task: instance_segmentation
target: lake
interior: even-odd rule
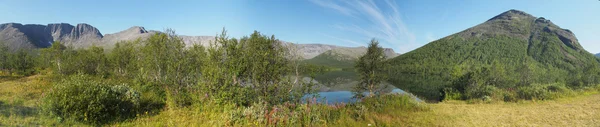
[[[326,102],[327,104],[344,103],[353,103],[357,101],[357,100],[352,98],[354,94],[350,91],[332,91],[328,92],[318,92],[319,96],[320,97],[316,98],[317,102],[321,103]],[[390,90],[392,91],[387,93],[389,94],[391,93],[398,94],[409,94],[404,91],[396,88],[397,89]],[[312,97],[314,95],[310,94],[309,95],[305,95],[303,98],[303,100],[305,100]],[[423,101],[420,99],[415,97],[416,100],[419,101]],[[367,95],[368,94],[367,92],[363,93],[363,94]]]

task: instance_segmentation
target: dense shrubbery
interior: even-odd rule
[[[38,61],[37,56],[36,54],[35,56],[35,51],[27,51],[22,49],[20,50],[14,51],[10,51],[7,46],[6,48],[4,45],[0,44],[0,71],[4,71],[9,73],[10,74],[25,75],[25,76],[29,75],[34,74],[36,68],[35,68]]]
[[[558,96],[563,94],[567,94],[572,91],[564,85],[562,84],[558,84],[554,83],[556,84],[549,84],[545,85],[539,84],[533,84],[529,86],[525,86],[517,90],[517,94],[519,98],[524,99],[531,100],[535,99],[536,100],[544,100],[556,98]]]
[[[273,37],[268,37],[257,32],[249,36],[240,39],[228,38],[225,32],[216,38],[211,47],[204,47],[199,45],[187,46],[171,31],[152,35],[149,39],[118,43],[107,53],[101,47],[92,47],[84,49],[78,49],[55,42],[50,48],[42,49],[42,58],[44,62],[38,65],[43,68],[50,68],[53,76],[63,80],[57,83],[53,92],[47,95],[45,103],[46,111],[54,116],[72,119],[89,123],[100,124],[133,116],[138,111],[155,111],[165,106],[169,109],[181,108],[206,102],[213,102],[218,105],[231,105],[243,107],[252,107],[256,104],[265,105],[268,109],[284,103],[296,104],[300,103],[300,98],[305,94],[312,91],[312,84],[302,80],[302,76],[324,71],[324,67],[308,65],[299,65],[296,59],[289,59],[290,51],[279,41]],[[135,92],[135,98],[129,97],[133,88],[140,93]],[[110,86],[108,82],[115,84],[127,84],[129,85]]]
[[[140,96],[138,92],[124,85],[110,85],[87,76],[79,75],[73,75],[63,80],[55,85],[51,92],[45,95],[43,108],[45,112],[61,119],[70,119],[87,123],[98,124],[107,123],[116,120],[121,120],[135,116],[140,106]]]
[[[461,99],[479,99],[484,96],[497,97],[489,93],[513,93],[517,90],[533,84],[547,84],[558,83],[563,84],[570,89],[578,89],[593,86],[600,83],[600,60],[586,51],[572,49],[563,44],[559,38],[551,34],[543,33],[541,38],[534,38],[529,42],[519,38],[501,35],[491,35],[485,38],[464,38],[458,35],[453,35],[430,43],[420,48],[389,60],[393,67],[389,72],[390,82],[400,88],[423,97],[429,100],[442,100],[445,95],[453,91],[462,95]],[[513,94],[505,94],[508,96]]]
[[[406,94],[387,94],[385,95],[381,95],[376,98],[366,98],[362,100],[363,101],[357,104],[365,105],[367,109],[381,113],[383,113],[387,111],[399,110],[404,111],[419,111],[428,109],[422,104],[424,103],[416,101],[416,97]]]

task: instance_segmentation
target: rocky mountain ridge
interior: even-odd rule
[[[7,23],[5,24],[0,24],[0,42],[14,50],[19,49],[29,49],[49,47],[53,42],[58,41],[76,48],[83,48],[91,46],[100,46],[110,48],[116,43],[122,41],[129,41],[139,39],[145,39],[161,31],[146,30],[144,27],[138,26],[134,26],[125,30],[115,33],[103,35],[98,29],[88,24],[82,23],[75,26],[65,23],[60,23],[44,25],[33,24]],[[348,54],[354,54],[364,52],[365,47],[347,47],[323,44],[298,44],[282,41],[283,42],[288,44],[296,50],[302,59],[311,59],[318,55],[334,49],[357,49],[347,51]],[[192,36],[181,35],[179,36],[188,47],[194,44],[199,44],[205,46],[209,46],[211,41],[214,41],[214,36]],[[390,54],[390,56],[394,56],[399,55],[389,48],[386,48],[386,54]]]

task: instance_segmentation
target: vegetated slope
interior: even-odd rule
[[[556,82],[565,83],[572,87],[581,87],[591,84],[598,83],[598,59],[592,54],[583,49],[572,32],[562,28],[543,18],[537,18],[524,12],[516,10],[509,10],[483,23],[463,31],[432,42],[422,47],[390,60],[392,67],[389,72],[390,82],[400,88],[431,100],[441,99],[444,94],[443,88],[452,88],[463,93],[484,92],[498,88],[508,91],[535,83],[551,83]]]
[[[367,50],[366,47],[337,47],[330,50],[324,52],[310,59],[304,60],[305,63],[315,64],[316,65],[320,65],[337,68],[352,68],[354,67],[354,63],[361,55],[365,54]],[[392,58],[398,56],[398,54],[393,51],[393,49],[386,48],[384,51],[386,55],[387,58]]]
[[[327,53],[330,54],[341,54],[346,55],[352,57],[356,57],[365,53],[367,48],[363,46],[359,47],[348,47],[332,45],[322,44],[296,44],[289,42],[284,42],[291,45],[289,47],[299,53],[299,56],[303,59],[311,59],[316,57],[327,52],[334,52],[332,53]],[[390,48],[384,48],[384,51],[388,58],[392,58],[399,55],[398,53],[394,52],[394,50]],[[335,51],[330,51],[333,50]],[[345,59],[347,58],[342,58]]]
[[[594,55],[597,57],[600,57],[600,53],[598,53]]]

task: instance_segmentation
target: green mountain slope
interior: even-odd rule
[[[303,62],[317,65],[321,65],[330,67],[339,68],[352,68],[354,67],[354,63],[361,55],[365,54],[367,50],[366,47],[337,47],[339,48],[332,49],[320,54],[313,58],[305,60]],[[387,58],[393,58],[397,56],[399,55],[392,50],[393,49],[387,49],[386,47],[385,52]]]
[[[599,60],[592,54],[583,49],[572,32],[562,28],[543,18],[538,18],[518,10],[509,10],[481,24],[460,32],[432,42],[424,46],[390,60],[392,67],[389,72],[390,82],[400,88],[431,100],[437,100],[442,98],[444,94],[443,89],[452,88],[463,93],[474,95],[478,92],[489,90],[504,90],[508,91],[535,83],[553,83],[557,82],[566,84],[570,87],[583,87],[589,84],[598,83],[598,72]]]
[[[307,63],[326,66],[338,68],[351,68],[354,66],[354,62],[357,60],[360,55],[365,53],[366,50],[363,50],[359,48],[336,48],[338,49],[333,49],[325,52],[316,56],[316,57],[306,60],[303,62]]]

